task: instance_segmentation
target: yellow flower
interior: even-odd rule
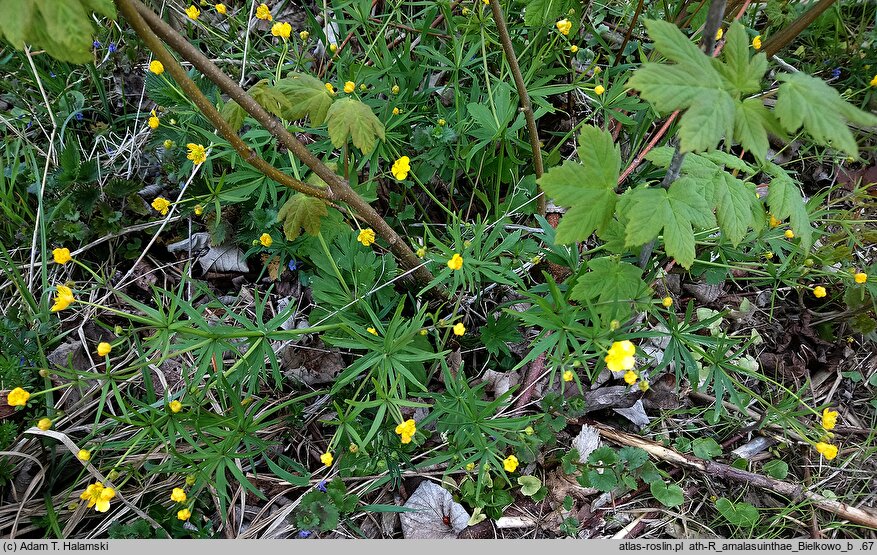
[[[395,161],[391,169],[391,172],[397,180],[402,181],[406,179],[408,174],[410,170],[410,158],[407,156],[403,156]]]
[[[824,408],[822,415],[822,420],[821,424],[824,429],[829,431],[835,428],[839,412],[833,411],[828,408]]]
[[[269,247],[272,245],[273,241],[271,235],[267,233],[262,233],[264,234],[260,235],[259,240],[260,244],[265,247]]]
[[[569,382],[573,381],[574,377],[574,373],[570,370],[568,370],[564,372],[562,377],[564,382]]]
[[[871,87],[877,87],[877,74],[875,74],[875,76],[871,79],[870,83],[869,83]]]
[[[446,125],[446,120],[442,118],[437,121],[437,125],[441,127]]]
[[[271,29],[271,33],[273,36],[282,38],[284,40],[288,40],[290,36],[292,30],[290,24],[285,22],[278,22],[273,25]]]
[[[225,15],[227,13],[227,9],[225,5],[221,3],[219,3],[214,6],[216,10],[219,14]]]
[[[321,462],[326,466],[331,466],[333,462],[333,457],[331,453],[332,452],[327,452],[321,455],[320,458]]]
[[[471,12],[469,9],[464,7],[461,12],[462,15],[464,16],[468,16]]]
[[[568,19],[562,19],[556,23],[556,27],[561,34],[565,36],[569,34],[572,24]]]
[[[391,89],[392,94],[396,95],[399,94],[400,90],[400,88],[398,85],[394,85]]]
[[[352,81],[346,81],[343,89],[345,93],[350,94],[354,92],[356,87],[356,84]]]
[[[465,333],[466,329],[463,323],[457,323],[453,328],[453,333],[458,336],[463,336]]]
[[[463,264],[463,259],[461,255],[456,252],[452,257],[452,258],[448,260],[447,265],[450,269],[455,271],[461,269]]]
[[[97,347],[97,354],[102,357],[103,357],[111,353],[112,345],[106,342],[100,342]]]
[[[376,236],[374,230],[370,228],[367,228],[360,231],[357,237],[357,241],[363,245],[368,247],[375,242]]]
[[[84,500],[88,500],[88,508],[95,506],[95,510],[99,512],[106,512],[110,506],[110,500],[116,496],[116,491],[112,488],[105,488],[101,482],[96,482],[87,487],[85,491],[81,494],[80,498]]]
[[[465,469],[470,472],[474,470],[475,468],[475,463],[471,462],[469,464],[468,462],[465,468]]]
[[[769,222],[770,227],[773,228],[777,227],[782,223],[781,220],[776,219],[771,213],[770,217]]]
[[[164,70],[163,64],[158,60],[152,60],[149,65],[149,71],[157,75],[163,74]]]
[[[421,247],[417,249],[416,254],[418,257],[422,259],[426,254],[426,249],[425,247]]]
[[[822,286],[818,286],[813,289],[813,295],[817,298],[822,298],[826,296],[827,294],[826,288]]]
[[[51,428],[52,424],[52,420],[46,417],[44,417],[38,421],[37,426],[40,430],[45,431]]]
[[[310,36],[308,31],[301,31],[299,34],[300,39],[303,41],[307,41],[309,37]]]
[[[519,465],[518,459],[513,455],[509,455],[503,462],[504,469],[508,472],[515,472]]]
[[[205,147],[199,144],[192,143],[188,143],[187,146],[188,151],[187,158],[192,161],[196,165],[204,163],[206,160],[206,151]]]
[[[605,88],[601,85],[597,85],[594,89],[594,93],[599,96],[603,94],[605,92]]]
[[[625,373],[624,378],[624,380],[627,384],[632,385],[637,381],[638,377],[637,373],[631,370],[629,370]]]
[[[715,38],[716,41],[721,40],[723,36],[723,29],[721,28],[719,28],[716,33]]]
[[[70,288],[63,285],[58,285],[56,288],[58,293],[54,300],[54,304],[50,309],[51,312],[55,312],[66,309],[71,304],[76,301]]]
[[[30,393],[19,387],[17,387],[10,392],[7,397],[7,401],[8,405],[15,407],[16,406],[24,406],[27,402],[30,396]]]
[[[192,486],[196,483],[197,479],[195,475],[193,474],[189,474],[188,476],[187,474],[185,481],[187,486]]]
[[[194,213],[197,217],[198,216],[202,215],[204,210],[203,206],[199,204],[196,204],[194,208]]]
[[[619,342],[614,342],[608,351],[605,360],[610,371],[615,372],[625,370],[631,370],[635,364],[635,346],[628,340],[624,340]]]
[[[193,20],[197,20],[200,15],[200,11],[196,6],[192,5],[190,5],[185,11],[188,17]]]
[[[752,43],[753,49],[757,50],[761,49],[762,45],[761,35],[757,35],[757,36],[753,38]]]
[[[163,215],[167,215],[171,202],[163,197],[156,197],[151,204],[152,207]]]
[[[369,333],[376,336],[378,335],[377,329],[373,327],[369,327],[365,330]]]
[[[400,114],[400,110],[398,107],[394,107],[392,111],[393,116],[394,115],[398,115]]]
[[[763,255],[765,259],[771,260],[774,256],[775,255],[771,252],[767,252]]]
[[[789,229],[784,232],[784,236],[788,239],[791,239],[795,237],[793,230]]]
[[[601,67],[597,66],[595,66],[593,70],[594,75],[596,75],[602,72],[603,71]]]
[[[576,54],[578,52],[579,48],[577,45],[574,45],[570,46],[570,51],[572,54]]]
[[[192,514],[190,510],[187,508],[186,508],[179,510],[177,513],[177,518],[182,521],[186,521],[190,519]]]
[[[179,413],[182,409],[182,404],[179,400],[174,400],[170,402],[168,406],[172,413]]]
[[[490,0],[482,0],[485,5],[489,5],[490,4]]]
[[[643,380],[639,382],[638,386],[639,388],[642,392],[646,392],[649,388],[649,383]]]
[[[399,434],[400,436],[401,443],[406,444],[410,443],[416,431],[416,423],[414,419],[410,419],[396,426],[395,433]]]
[[[185,502],[187,498],[186,492],[181,488],[173,488],[170,498],[172,501],[180,503]]]
[[[270,21],[272,20],[272,16],[270,10],[266,4],[262,3],[256,8],[256,17],[259,19]]]
[[[428,334],[428,330],[424,328],[419,331],[419,334],[422,336],[424,336]]]
[[[329,49],[330,47],[330,50],[333,54],[337,52],[338,48],[338,45],[334,43],[331,43]]]
[[[325,87],[329,94],[332,95],[336,95],[335,90],[332,84],[330,83],[325,83]]]
[[[350,443],[348,449],[350,453],[355,454],[357,453],[359,449],[358,445],[354,443]]]
[[[667,296],[662,299],[662,305],[667,308],[671,307],[673,305],[673,301],[672,297]]]
[[[827,460],[831,460],[835,458],[838,454],[838,450],[837,446],[823,442],[818,442],[815,446],[816,451],[823,455]]]
[[[866,283],[868,279],[868,275],[866,273],[862,272],[857,272],[859,273],[854,274],[854,279],[856,284],[862,284]]]
[[[163,143],[163,145],[166,150],[170,150],[174,145],[174,143],[172,140],[168,139],[166,139]]]
[[[63,265],[72,260],[72,258],[69,249],[65,248],[57,248],[52,251],[53,257],[55,263]]]
[[[85,462],[89,461],[91,457],[91,452],[85,449],[82,449],[78,452],[77,457],[78,459]]]

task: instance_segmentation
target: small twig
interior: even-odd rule
[[[517,409],[526,405],[529,401],[534,391],[536,381],[543,374],[546,356],[545,353],[541,353],[533,360],[529,366],[523,382],[523,388],[521,393],[516,402],[514,403],[513,408]]]

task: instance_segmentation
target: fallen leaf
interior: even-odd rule
[[[405,509],[412,509],[412,512],[401,513],[400,518],[402,526],[403,536],[408,539],[435,539],[456,538],[459,533],[467,527],[470,516],[460,504],[453,501],[452,495],[448,491],[431,481],[425,479],[404,505]]]

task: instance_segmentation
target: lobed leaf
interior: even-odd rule
[[[308,234],[314,236],[320,233],[321,218],[329,214],[325,202],[320,199],[300,193],[295,193],[287,200],[278,212],[278,220],[283,221],[283,228],[286,239],[290,241],[295,240],[301,233],[302,228]]]
[[[303,73],[291,72],[285,78],[278,80],[275,86],[279,92],[285,96],[289,103],[288,111],[282,116],[288,120],[298,120],[307,116],[313,126],[322,125],[325,120],[327,112],[334,100],[333,96],[327,90],[324,83],[312,76]]]
[[[329,136],[334,146],[338,149],[350,139],[357,148],[367,155],[374,150],[378,138],[385,140],[385,126],[374,114],[369,106],[358,100],[351,98],[345,98],[332,103],[326,115]]]

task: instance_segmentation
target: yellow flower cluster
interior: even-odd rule
[[[180,503],[187,501],[187,495],[184,489],[180,488],[173,488],[170,498],[172,501]]]
[[[863,284],[867,282],[868,278],[867,274],[863,272],[859,272],[854,274],[854,279],[855,283],[859,284]]]
[[[183,508],[185,509],[182,509],[177,512],[177,516],[178,520],[185,521],[189,520],[191,517],[191,511],[187,508]]]
[[[345,93],[350,94],[354,92],[356,88],[356,84],[352,81],[347,81],[344,85],[343,89]]]
[[[556,27],[562,35],[567,36],[572,28],[572,23],[567,19],[562,19],[556,23]]]
[[[562,377],[563,381],[567,382],[571,382],[574,378],[574,373],[570,370],[568,370],[563,373]]]
[[[151,204],[152,207],[162,215],[167,215],[170,207],[172,203],[168,200],[162,197],[156,197]]]
[[[816,451],[826,458],[828,460],[832,460],[837,456],[838,452],[838,446],[823,442],[818,442],[815,446]]]
[[[273,25],[271,29],[271,33],[273,36],[282,38],[284,41],[289,39],[292,29],[290,24],[286,22],[278,22]]]
[[[85,491],[81,494],[80,498],[84,500],[88,500],[88,509],[95,505],[95,510],[99,512],[106,512],[110,506],[110,501],[117,495],[113,488],[106,487],[100,482],[96,482],[87,487]]]
[[[153,60],[149,65],[149,71],[154,74],[159,75],[164,72],[164,68],[161,62],[157,60]]]
[[[821,286],[816,286],[813,290],[813,295],[817,298],[822,298],[826,296],[827,295],[827,291],[825,287]]]
[[[255,15],[259,19],[270,21],[272,20],[272,16],[270,10],[266,4],[262,3],[257,7]]]
[[[268,233],[263,233],[259,238],[259,243],[264,247],[269,247],[273,244],[273,240],[270,234]]]
[[[52,420],[46,417],[40,419],[37,424],[37,428],[43,431],[45,431],[51,428],[52,424]]]
[[[459,336],[463,336],[465,333],[466,329],[463,323],[459,322],[461,323],[458,323],[453,327],[453,331],[455,335]]]
[[[227,13],[227,8],[224,4],[220,3],[216,4],[215,4],[214,8],[219,14],[224,15]]]
[[[410,443],[413,437],[416,432],[416,423],[414,419],[409,419],[400,424],[395,427],[395,432],[401,436],[401,443],[406,444]]]
[[[752,45],[755,50],[760,50],[762,46],[762,42],[761,35],[758,35],[752,39]]]
[[[104,357],[109,355],[112,349],[112,345],[106,342],[100,342],[97,347],[96,351],[99,356]]]
[[[183,409],[182,404],[181,402],[177,400],[172,400],[168,405],[168,406],[172,413],[178,413]]]

